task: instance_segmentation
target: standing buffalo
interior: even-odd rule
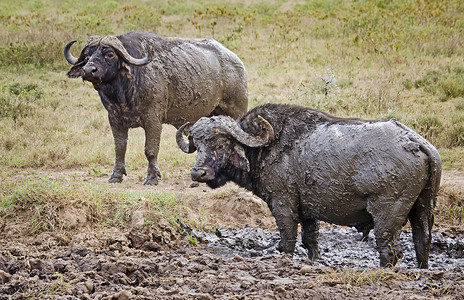
[[[298,223],[301,223],[303,244],[308,250],[309,258],[316,258],[318,254],[318,236],[319,220],[346,226],[354,226],[361,230],[374,229],[381,266],[394,265],[402,254],[399,236],[402,227],[409,218],[411,225],[418,266],[427,269],[434,210],[441,176],[441,159],[435,147],[418,134],[396,120],[384,121],[372,121],[334,117],[323,112],[299,106],[268,104],[254,108],[237,121],[229,117],[221,116],[200,119],[188,130],[187,123],[178,129],[176,137],[179,147],[186,153],[198,151],[195,164],[191,171],[192,180],[207,183],[212,189],[223,185],[228,181],[232,181],[256,194],[268,204],[279,228],[281,239],[278,250],[293,254],[297,235]],[[183,140],[183,132],[188,132],[189,141]]]
[[[126,174],[125,165],[125,155],[129,128],[142,127],[145,131],[145,154],[148,160],[148,171],[144,184],[157,184],[161,175],[157,162],[162,126],[163,122],[178,127],[186,122],[194,122],[201,117],[224,114],[236,118],[246,112],[248,103],[246,76],[244,65],[237,56],[214,39],[192,39],[168,37],[145,31],[135,31],[118,36],[93,36],[87,41],[78,58],[71,55],[70,48],[75,41],[69,42],[64,49],[64,56],[70,64],[74,65],[68,73],[69,78],[81,77],[85,80],[90,81],[98,92],[102,102],[107,111],[115,145],[115,164],[109,182],[121,182]]]

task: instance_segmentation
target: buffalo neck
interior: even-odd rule
[[[126,77],[119,76],[114,80],[107,83],[103,83],[99,85],[97,90],[100,96],[102,104],[108,112],[108,116],[111,124],[124,127],[137,127],[142,126],[142,123],[137,100],[134,94],[135,89],[134,86],[135,82]]]
[[[229,180],[246,189],[250,191],[252,191],[253,185],[253,178],[252,173],[251,171],[247,171],[237,167],[230,163],[228,163],[225,168],[224,171],[227,175],[228,179]],[[248,156],[247,159],[249,159]]]

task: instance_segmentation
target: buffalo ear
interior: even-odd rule
[[[250,171],[250,167],[248,159],[246,157],[244,149],[240,146],[239,145],[235,145],[232,152],[230,159],[230,160],[232,164],[233,165],[239,169],[240,169],[244,170],[248,172]]]
[[[67,74],[68,77],[72,78],[76,78],[81,76],[82,63],[78,65],[74,65]]]
[[[121,62],[120,69],[120,74],[124,77],[126,77],[133,81],[134,77],[131,73],[131,69],[130,65],[124,62]]]

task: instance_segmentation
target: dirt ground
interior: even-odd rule
[[[190,233],[191,228],[181,226],[182,232],[174,229],[167,222],[158,224],[159,230],[151,230],[143,226],[145,211],[133,211],[129,223],[123,228],[103,228],[86,224],[81,211],[70,208],[61,216],[78,225],[72,229],[41,233],[33,236],[24,234],[26,224],[19,218],[0,221],[0,299],[250,299],[464,299],[464,264],[459,266],[459,260],[464,261],[462,244],[449,244],[447,250],[454,249],[453,255],[458,258],[458,267],[451,269],[438,267],[424,270],[400,266],[394,269],[360,268],[355,265],[339,268],[272,252],[268,253],[247,255],[231,252],[226,255],[205,242],[194,247],[185,237],[185,232]],[[157,187],[143,187],[138,178],[127,177],[122,185],[110,185],[113,190],[149,190],[166,191],[182,194],[198,194],[187,202],[192,214],[203,217],[205,223],[220,224],[227,229],[258,228],[271,233],[276,231],[275,223],[265,203],[248,192],[229,184],[211,198],[211,190],[204,185],[192,186],[187,170],[182,170],[185,175],[162,179]],[[453,170],[443,172],[442,185],[464,193],[464,171]],[[41,170],[30,176],[46,176],[52,179],[71,177],[78,180],[88,177],[87,173],[74,170],[57,171]],[[448,224],[436,224],[434,230],[444,238],[464,239],[463,226],[452,226]],[[94,177],[90,180],[107,181],[105,177]],[[215,233],[219,237],[225,234],[222,228]],[[324,228],[331,229],[332,225],[324,224]],[[337,250],[325,249],[329,253]]]

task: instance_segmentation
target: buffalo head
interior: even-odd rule
[[[111,36],[99,37],[101,36],[93,36],[87,41],[78,58],[74,57],[70,52],[70,48],[76,41],[74,40],[66,44],[64,51],[64,55],[66,59],[70,64],[74,65],[68,73],[68,77],[80,77],[93,83],[95,87],[104,82],[108,82],[114,79],[118,72],[125,72],[130,73],[129,65],[140,66],[148,64],[151,61],[149,56],[139,59],[130,55],[122,43],[117,37]]]
[[[200,182],[206,182],[210,187],[215,188],[223,185],[234,177],[250,172],[250,164],[246,155],[246,150],[250,148],[261,148],[266,146],[274,139],[274,131],[271,125],[263,117],[257,116],[261,125],[261,133],[257,136],[250,135],[242,129],[236,121],[229,117],[223,116],[215,116],[210,118],[204,117],[200,119],[193,125],[186,123],[177,130],[176,139],[178,145],[181,150],[187,153],[192,153],[197,150],[196,162],[194,166],[191,170],[191,176],[192,180]],[[188,142],[182,137],[185,132],[188,136]]]

